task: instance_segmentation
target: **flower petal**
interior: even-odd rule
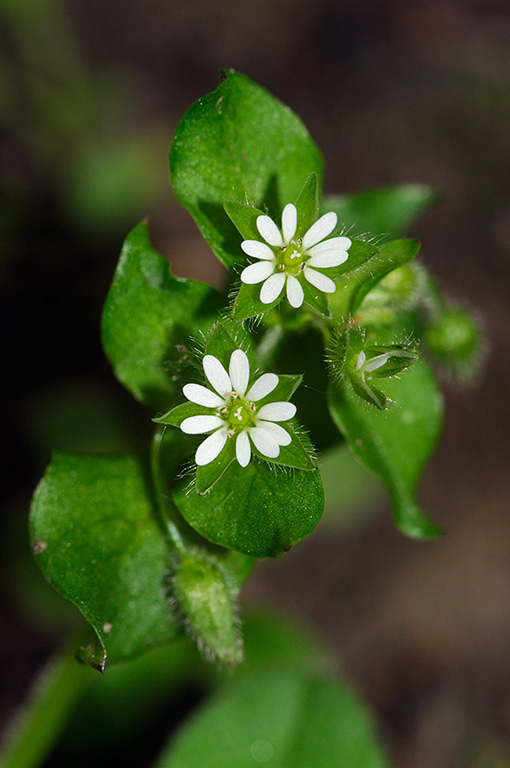
[[[297,278],[292,275],[288,275],[287,280],[287,284],[286,288],[287,296],[289,302],[292,307],[297,308],[301,306],[303,302],[304,297],[304,293],[301,284]]]
[[[280,447],[272,435],[267,430],[262,427],[253,427],[248,430],[250,436],[256,448],[264,455],[270,458],[275,458],[279,455]]]
[[[238,462],[242,467],[246,467],[250,461],[251,455],[251,448],[249,439],[247,431],[241,431],[236,439],[236,457]]]
[[[246,400],[257,401],[265,397],[275,389],[280,378],[274,373],[265,373],[260,376],[249,389],[246,395]]]
[[[377,356],[370,359],[369,362],[365,364],[364,369],[367,373],[374,371],[383,366],[388,361],[392,354],[386,353],[382,354]]]
[[[292,439],[289,433],[282,427],[278,424],[270,421],[264,421],[260,420],[256,425],[268,431],[280,446],[286,446],[290,444]]]
[[[184,419],[180,426],[181,430],[187,434],[201,434],[209,432],[223,426],[225,423],[221,418],[215,415],[196,415]]]
[[[250,373],[250,367],[249,360],[245,352],[240,349],[238,349],[231,353],[229,368],[229,374],[232,387],[242,398],[246,391],[248,385]]]
[[[279,296],[284,286],[286,277],[284,273],[279,272],[270,276],[263,284],[260,294],[260,299],[262,303],[269,304],[276,300]]]
[[[347,251],[353,243],[350,238],[343,236],[337,236],[323,241],[313,246],[309,247],[308,252],[310,255],[314,256],[333,249],[338,250]]]
[[[224,400],[218,395],[202,385],[191,383],[185,385],[183,388],[183,393],[188,400],[196,404],[206,407],[218,407],[224,404]]]
[[[310,267],[323,268],[335,267],[340,265],[347,261],[349,255],[347,251],[339,249],[332,249],[312,256],[307,263]]]
[[[241,282],[248,284],[254,284],[259,283],[267,279],[274,271],[274,263],[270,261],[259,261],[246,267],[241,274]]]
[[[305,279],[311,284],[319,290],[325,293],[333,293],[336,289],[336,285],[332,279],[313,269],[305,267],[304,272]]]
[[[283,246],[283,241],[282,236],[275,222],[267,215],[257,217],[256,224],[257,228],[260,234],[268,244],[276,247]]]
[[[291,403],[283,401],[279,401],[275,402],[265,404],[258,412],[257,416],[262,419],[273,421],[285,421],[292,418],[296,413],[297,409],[295,405]]]
[[[254,240],[246,240],[241,243],[242,249],[247,255],[258,259],[267,260],[275,260],[275,254],[267,244]]]
[[[213,461],[221,452],[227,440],[227,428],[223,427],[209,436],[199,445],[195,454],[195,461],[198,466],[203,466]]]
[[[364,351],[363,350],[359,353],[355,367],[355,370],[360,370],[363,365],[366,359],[366,355]]]
[[[307,249],[315,245],[332,233],[336,226],[337,222],[337,214],[333,212],[329,212],[320,217],[307,231],[303,238],[303,248]]]
[[[203,366],[205,374],[208,380],[213,387],[224,399],[230,395],[232,388],[229,376],[220,361],[215,357],[211,355],[205,355],[203,359]]]
[[[284,243],[287,244],[295,236],[297,225],[297,209],[293,204],[289,203],[284,207],[282,214],[282,230]]]

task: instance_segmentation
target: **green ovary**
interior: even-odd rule
[[[240,429],[246,429],[255,426],[255,419],[256,407],[255,403],[241,399],[237,393],[233,392],[231,398],[230,403],[226,404],[220,411],[220,415],[225,419],[229,432],[236,432]]]
[[[277,256],[277,264],[276,269],[279,271],[284,271],[288,274],[298,275],[305,263],[308,258],[307,254],[303,253],[302,246],[298,243],[291,241]]]

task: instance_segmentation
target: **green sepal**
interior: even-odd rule
[[[368,403],[381,410],[385,409],[389,400],[384,393],[364,380],[361,375],[353,372],[349,375],[349,380],[356,394]]]
[[[195,489],[198,494],[204,494],[216,483],[230,465],[235,459],[235,438],[227,438],[226,444],[216,459],[209,463],[203,466],[197,466]],[[201,440],[206,439],[207,435],[201,435]]]
[[[234,549],[251,557],[278,557],[295,544],[310,534],[320,519],[324,503],[323,489],[318,470],[306,471],[274,466],[255,458],[243,469],[235,460],[206,494],[199,495],[190,488],[183,488],[175,493],[175,501],[181,513],[190,525],[208,540],[221,546]]]
[[[371,378],[387,378],[399,374],[405,370],[417,360],[419,356],[417,349],[409,345],[396,344],[394,345],[375,345],[365,349],[366,357],[366,362],[372,361],[377,357],[386,353],[390,355],[389,359],[380,367],[366,374]]]
[[[249,359],[251,376],[253,376],[254,365],[251,338],[247,332],[240,323],[229,317],[223,317],[215,323],[206,337],[204,345],[204,353],[215,356],[223,365],[228,373],[229,367],[230,357],[233,351],[237,349],[242,349],[247,355]],[[210,383],[205,385],[210,387]]]
[[[229,217],[236,227],[244,240],[254,240],[261,241],[261,236],[257,229],[256,222],[259,216],[264,215],[264,212],[247,203],[241,203],[226,201],[224,204],[224,208]],[[240,248],[242,258],[248,258]]]
[[[287,446],[280,446],[279,456],[273,459],[262,454],[252,445],[252,452],[261,459],[267,462],[274,464],[304,470],[314,470],[317,466],[317,462],[315,458],[313,448],[307,436],[302,430],[296,422],[288,421],[279,423],[289,434],[293,441]]]
[[[243,647],[237,610],[237,591],[231,583],[228,572],[211,556],[197,550],[182,557],[176,566],[171,582],[173,595],[183,615],[184,625],[187,633],[195,638],[200,651],[207,661],[217,661],[232,666],[239,664],[243,658]]]
[[[348,250],[348,258],[344,263],[336,267],[324,268],[320,270],[333,279],[340,278],[346,275],[350,275],[375,257],[379,254],[379,248],[368,242],[357,239],[351,239],[351,244]],[[322,242],[327,242],[327,238],[326,240]]]
[[[310,307],[319,315],[329,320],[332,316],[327,298],[333,294],[326,294],[309,283],[303,276],[300,281],[304,292],[304,303]]]
[[[319,210],[319,187],[318,178],[316,173],[312,173],[306,180],[300,193],[295,202],[295,206],[297,210],[297,225],[295,237],[302,237],[318,218]]]
[[[190,402],[186,402],[177,406],[162,416],[153,418],[152,421],[158,424],[168,425],[172,426],[179,427],[184,419],[195,416],[209,414],[214,415],[217,409],[213,408],[210,408]]]

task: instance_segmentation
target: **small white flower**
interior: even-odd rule
[[[247,356],[240,348],[231,353],[228,373],[218,359],[211,355],[206,355],[203,360],[204,373],[215,391],[198,384],[186,384],[183,388],[184,395],[190,401],[215,411],[189,417],[183,420],[180,427],[183,432],[190,434],[202,434],[211,433],[199,446],[195,455],[196,465],[201,466],[208,464],[218,457],[229,439],[235,439],[236,458],[241,467],[247,467],[251,457],[251,440],[260,453],[269,458],[277,458],[281,447],[291,444],[291,435],[276,422],[287,421],[295,415],[297,406],[285,401],[267,403],[261,407],[256,404],[275,389],[279,380],[276,374],[264,373],[250,385],[250,364]]]
[[[289,202],[283,209],[281,231],[272,219],[266,215],[259,216],[256,221],[257,229],[265,242],[254,240],[244,240],[240,246],[247,255],[258,260],[245,268],[241,274],[241,281],[247,284],[262,283],[260,297],[261,303],[269,304],[278,299],[286,283],[286,292],[289,303],[296,308],[302,305],[304,298],[303,288],[301,282],[302,276],[312,285],[324,293],[333,293],[337,287],[334,281],[320,270],[338,266],[347,260],[351,240],[343,235],[327,239],[337,225],[337,215],[333,212],[326,213],[317,220],[302,237],[295,238],[297,227],[297,208]]]

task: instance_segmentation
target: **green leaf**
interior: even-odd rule
[[[357,458],[383,480],[392,499],[396,524],[403,533],[414,538],[430,538],[440,535],[440,529],[423,515],[415,500],[418,483],[424,467],[436,445],[442,425],[442,399],[435,380],[424,360],[419,360],[400,378],[387,379],[384,386],[385,394],[396,403],[382,412],[370,406],[363,407],[344,379],[330,387],[329,400],[331,415]]]
[[[242,642],[236,608],[237,591],[232,586],[227,571],[202,553],[197,552],[186,556],[180,561],[172,580],[173,593],[184,615],[185,624],[188,634],[196,637],[199,648],[207,660],[216,660],[231,665],[237,665],[242,661],[243,655]]]
[[[210,287],[197,281],[174,277],[170,272],[168,263],[151,246],[146,222],[142,222],[127,236],[104,308],[102,322],[102,338],[104,349],[120,382],[129,389],[136,399],[155,410],[166,410],[182,385],[182,372],[189,364],[190,337],[208,329],[216,317],[221,304],[220,296]]]
[[[156,762],[155,768],[246,768],[266,762],[274,768],[388,768],[388,762],[383,749],[376,739],[374,724],[364,705],[345,684],[326,678],[296,673],[283,673],[242,679],[221,691],[188,721]]]
[[[152,505],[147,493],[144,473],[137,460],[129,456],[84,456],[61,453],[55,455],[36,491],[32,503],[30,521],[32,547],[45,577],[61,595],[76,605],[97,634],[98,645],[83,649],[83,659],[103,670],[107,659],[114,661],[130,658],[153,646],[174,640],[179,633],[176,622],[169,610],[164,585],[167,569],[167,545],[152,516]]]
[[[314,172],[321,181],[323,161],[320,153],[300,119],[287,107],[264,89],[242,74],[230,70],[223,73],[220,83],[214,91],[200,99],[188,110],[176,129],[170,154],[170,168],[173,187],[178,200],[191,214],[213,251],[227,268],[246,258],[240,247],[241,237],[223,209],[224,202],[250,203],[277,218],[286,204],[295,200],[308,177]]]
[[[326,196],[321,207],[322,212],[333,211],[337,213],[340,224],[347,235],[360,236],[369,234],[376,235],[380,243],[382,235],[386,241],[404,236],[415,219],[437,202],[437,197],[431,188],[424,185],[411,184],[371,190],[344,196]]]
[[[232,463],[207,494],[200,495],[188,488],[182,489],[174,495],[176,503],[187,522],[209,541],[254,557],[277,557],[311,533],[321,517],[324,501],[321,481],[318,470],[306,471],[274,468],[265,462],[253,460],[244,469],[236,462]]]
[[[335,318],[340,319],[356,312],[366,294],[375,287],[382,278],[396,268],[411,261],[418,253],[420,246],[419,241],[413,239],[395,240],[382,247],[366,257],[367,253],[360,253],[360,257],[346,262],[349,267],[349,271],[342,280],[338,281],[338,286],[336,292],[330,296],[330,306]]]

